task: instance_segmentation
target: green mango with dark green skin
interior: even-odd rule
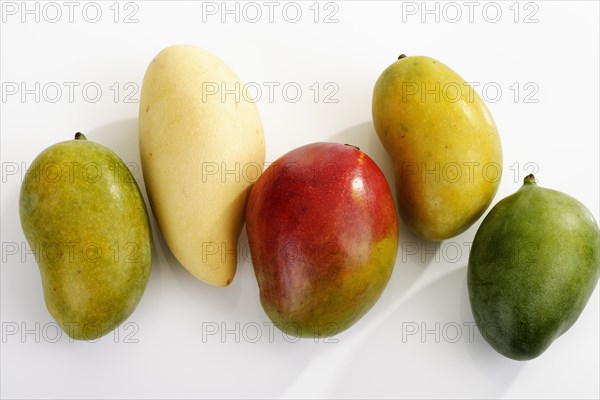
[[[45,149],[32,163],[22,184],[20,195],[20,221],[28,243],[34,254],[40,270],[46,305],[51,315],[71,338],[82,340],[93,340],[110,332],[131,315],[142,297],[150,275],[152,235],[146,207],[137,183],[124,162],[108,148],[88,140],[79,132],[73,140],[58,143]]]
[[[477,231],[470,254],[468,268],[468,289],[471,308],[479,330],[487,342],[497,351],[507,357],[517,360],[527,360],[536,358],[575,323],[593,292],[599,278],[600,262],[599,240],[600,232],[593,216],[585,206],[575,199],[561,192],[537,186],[535,178],[531,175],[526,177],[520,190],[500,201],[488,214]]]

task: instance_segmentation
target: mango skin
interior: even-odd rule
[[[402,57],[386,69],[377,80],[373,91],[372,110],[374,127],[382,143],[392,160],[394,168],[399,213],[404,222],[420,237],[430,240],[444,240],[462,233],[482,215],[489,206],[499,186],[502,168],[502,152],[500,139],[494,120],[482,99],[461,77],[444,64],[432,58],[421,56],[406,57]]]
[[[398,224],[393,198],[388,184],[382,172],[366,154],[353,146],[334,143],[314,143],[292,150],[271,164],[252,188],[247,210],[246,225],[254,269],[260,291],[260,299],[265,312],[278,328],[291,336],[316,338],[336,335],[353,325],[376,303],[387,284],[395,263],[398,245]]]
[[[59,143],[45,149],[33,162],[22,184],[20,195],[20,219],[24,233],[39,265],[47,310],[70,337],[80,340],[93,340],[110,332],[131,315],[141,299],[150,275],[152,235],[146,207],[136,182],[124,162],[114,153],[105,147],[87,140],[81,134],[77,139]]]
[[[143,175],[152,211],[169,248],[180,264],[198,279],[215,286],[228,286],[236,274],[238,239],[242,229],[250,186],[258,179],[264,167],[265,145],[262,122],[255,103],[244,89],[244,85],[234,71],[218,57],[197,46],[180,44],[167,47],[154,57],[146,71],[142,85],[139,113],[139,141]]]
[[[599,278],[600,264],[599,240],[600,234],[597,223],[587,208],[577,200],[561,192],[537,186],[533,178],[529,176],[520,190],[499,202],[488,214],[477,231],[470,254],[467,275],[470,305],[479,330],[487,342],[497,351],[507,357],[517,360],[529,360],[537,357],[547,349],[553,341],[569,329],[578,318],[593,292]]]

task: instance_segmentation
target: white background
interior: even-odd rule
[[[371,123],[371,92],[378,75],[401,54],[433,56],[452,67],[484,95],[500,131],[504,154],[504,176],[494,203],[518,189],[525,174],[535,172],[540,185],[563,191],[577,198],[599,218],[599,26],[598,2],[540,1],[520,4],[476,2],[471,16],[466,4],[427,3],[429,10],[438,7],[438,22],[435,14],[424,14],[421,2],[372,2],[298,3],[303,16],[293,24],[294,9],[277,2],[270,22],[268,5],[258,2],[263,18],[252,24],[257,9],[238,4],[240,15],[222,15],[221,1],[216,15],[203,14],[202,2],[136,2],[114,6],[112,1],[98,3],[103,15],[96,24],[94,7],[77,1],[70,23],[68,6],[57,2],[63,17],[54,24],[57,8],[38,3],[39,23],[35,14],[23,14],[21,3],[3,2],[1,37],[2,260],[1,277],[1,397],[113,398],[277,397],[599,398],[599,297],[597,288],[577,323],[539,358],[528,362],[514,362],[494,352],[475,329],[466,291],[468,247],[481,221],[457,238],[437,244],[418,240],[401,224],[399,254],[389,285],[372,311],[350,329],[330,341],[306,339],[296,342],[271,329],[261,307],[244,231],[241,237],[242,258],[234,282],[227,288],[211,287],[198,281],[174,260],[152,219],[154,243],[152,275],[140,305],[123,327],[96,342],[71,342],[65,334],[56,339],[56,326],[45,307],[39,273],[33,257],[19,250],[25,243],[18,216],[18,196],[23,169],[47,146],[71,138],[77,130],[115,151],[127,162],[139,167],[137,139],[137,90],[152,56],[168,45],[185,42],[202,46],[222,58],[247,82],[254,82],[265,90],[258,102],[265,129],[268,162],[294,148],[317,140],[356,144],[373,157],[392,184],[391,164],[377,138]],[[293,103],[294,91],[282,93],[281,87],[290,82],[302,89],[301,99]],[[94,104],[95,91],[82,94],[83,85],[100,85],[103,94]],[[10,94],[23,83],[34,94]],[[265,81],[279,84],[271,99]],[[56,103],[52,81],[64,89]],[[133,171],[145,195],[140,168]],[[66,82],[77,83],[71,100]],[[40,82],[39,103],[35,98],[35,83]],[[216,335],[207,335],[208,327],[220,329]],[[123,101],[126,94],[132,94],[133,103]],[[136,23],[123,23],[128,14]],[[503,14],[494,24],[498,7]],[[315,81],[321,90],[315,99]],[[328,14],[333,23],[323,23]]]

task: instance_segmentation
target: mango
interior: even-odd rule
[[[585,206],[570,196],[561,192],[537,186],[535,178],[531,175],[525,178],[523,186],[515,193],[500,201],[488,214],[477,231],[470,254],[467,274],[469,297],[472,311],[479,330],[487,342],[497,351],[507,357],[517,360],[528,360],[537,357],[545,351],[555,339],[562,335],[575,323],[593,292],[599,278],[600,264],[600,232],[593,216]]]
[[[502,170],[502,152],[500,138],[494,121],[484,102],[468,83],[446,65],[432,58],[421,56],[408,57],[401,55],[397,61],[384,70],[375,84],[372,101],[373,123],[378,136],[393,162],[399,213],[406,225],[422,238],[430,240],[443,240],[460,234],[475,222],[489,206],[499,186]]]
[[[247,210],[247,230],[253,266],[260,291],[260,299],[265,312],[277,327],[289,335],[316,338],[336,335],[352,326],[370,310],[380,297],[391,275],[396,258],[398,245],[398,223],[392,194],[384,175],[374,161],[365,153],[353,146],[336,143],[313,143],[295,149],[277,159],[265,172],[252,189]]]
[[[190,45],[175,45],[162,50],[148,66],[142,85],[139,113],[139,141],[143,175],[152,210],[167,244],[179,263],[199,279],[212,285],[225,286],[231,282],[236,272],[238,238],[242,229],[249,188],[259,177],[264,166],[265,144],[262,123],[255,103],[234,71],[221,60],[206,50]]]
[[[152,235],[145,203],[135,180],[125,163],[112,151],[101,145],[88,140],[79,132],[74,139],[56,144],[47,148],[33,161],[22,184],[19,203],[21,225],[39,266],[47,309],[65,332],[74,339],[93,340],[110,332],[131,315],[142,297],[150,275]]]

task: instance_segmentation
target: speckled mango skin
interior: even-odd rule
[[[85,139],[84,135],[77,135],[78,139],[58,143],[44,150],[33,162],[22,184],[20,195],[20,220],[27,240],[34,253],[40,269],[46,305],[51,315],[71,338],[81,340],[93,340],[110,332],[131,315],[141,298],[149,278],[151,266],[151,229],[145,204],[136,182],[127,167],[117,155],[105,147]]]
[[[494,120],[482,99],[459,75],[442,63],[432,58],[421,56],[404,57],[398,60],[382,72],[375,85],[372,102],[372,113],[375,130],[392,160],[394,168],[399,213],[404,222],[420,237],[430,240],[444,240],[462,233],[482,215],[489,206],[499,186],[502,167],[502,152],[500,139]]]
[[[398,222],[392,195],[384,175],[373,161],[363,152],[352,146],[335,143],[314,143],[296,149],[282,156],[266,170],[251,190],[246,217],[247,229],[253,265],[259,288],[262,306],[275,325],[291,336],[314,338],[332,336],[348,328],[361,318],[378,300],[390,277],[396,258],[398,242]]]
[[[583,204],[566,194],[537,186],[529,176],[520,190],[499,202],[485,218],[476,234],[470,255],[468,267],[468,289],[471,308],[479,330],[487,342],[502,355],[517,360],[529,360],[537,357],[547,349],[553,341],[569,329],[578,318],[594,290],[599,277],[600,259],[599,245],[600,235],[597,224],[592,215]]]

